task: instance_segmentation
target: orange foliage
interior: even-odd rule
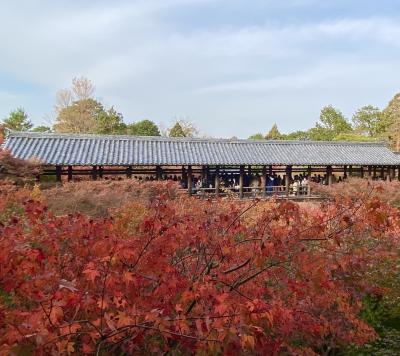
[[[109,354],[158,353],[177,350],[185,354],[195,352],[237,354],[310,354],[345,343],[363,343],[374,338],[374,330],[359,319],[360,301],[365,293],[382,293],[383,289],[370,276],[379,272],[382,261],[391,263],[393,273],[398,272],[397,259],[399,228],[398,211],[365,193],[324,204],[323,209],[304,209],[290,201],[255,202],[240,204],[228,201],[201,201],[190,197],[175,199],[168,187],[145,204],[134,202],[116,211],[113,218],[92,218],[73,214],[57,217],[40,203],[28,199],[23,202],[23,214],[10,217],[0,225],[0,339],[1,355],[28,349],[37,354]],[[257,206],[257,214],[251,215],[253,206]]]
[[[45,202],[52,211],[57,214],[80,213],[86,214],[90,216],[107,216],[114,209],[134,201],[149,202],[166,190],[170,197],[175,197],[178,193],[178,185],[173,182],[168,183],[140,181],[133,179],[126,179],[119,181],[111,180],[89,181],[83,181],[75,183],[66,183],[59,187],[43,190],[42,192]]]

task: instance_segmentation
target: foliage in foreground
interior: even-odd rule
[[[380,296],[391,292],[391,282],[398,273],[397,259],[399,228],[398,211],[382,202],[369,192],[327,203],[322,209],[308,206],[306,210],[292,202],[247,203],[240,205],[226,201],[212,202],[168,195],[169,189],[145,203],[136,202],[125,206],[108,218],[90,218],[77,214],[57,217],[38,201],[31,200],[27,192],[11,192],[2,186],[0,203],[0,336],[1,354],[32,352],[39,354],[78,354],[155,353],[171,351],[186,353],[228,353],[297,354],[326,353],[348,344],[363,344],[374,340],[376,333],[361,317],[362,302],[367,295]]]

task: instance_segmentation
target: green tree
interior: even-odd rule
[[[333,141],[344,141],[367,142],[371,142],[376,141],[376,138],[368,136],[361,135],[353,131],[354,132],[342,133],[338,135],[333,138]]]
[[[331,106],[325,106],[321,111],[320,115],[319,122],[317,122],[315,127],[309,130],[310,134],[310,138],[313,140],[324,140],[329,141],[333,139],[340,134],[345,133],[351,133],[352,129],[351,125],[340,111]]]
[[[74,133],[120,134],[126,133],[127,127],[123,120],[123,116],[112,107],[106,110],[101,103],[93,98],[94,90],[94,85],[89,79],[82,77],[73,79],[71,88],[62,90],[57,93],[57,100],[55,108],[57,115],[56,122],[53,129],[57,132]]]
[[[299,131],[292,132],[284,136],[284,139],[287,140],[308,140],[310,139],[310,135],[309,131],[303,131],[299,130]]]
[[[127,125],[127,133],[131,135],[144,136],[160,136],[160,132],[158,127],[153,121],[146,119],[132,124]]]
[[[96,119],[95,117],[96,123],[95,133],[99,134],[123,134],[127,132],[127,125],[123,122],[123,118],[122,114],[118,112],[112,107],[106,111],[102,110],[99,113]]]
[[[168,136],[173,137],[193,137],[198,136],[199,133],[197,129],[193,123],[187,120],[179,120],[175,122],[175,123],[168,131]]]
[[[56,132],[67,133],[94,133],[97,129],[98,118],[105,114],[102,104],[91,98],[87,99],[84,99],[73,102],[70,106],[60,109],[54,125],[54,129]]]
[[[176,122],[174,126],[169,130],[169,136],[172,137],[186,137],[186,135],[182,127],[179,122]]]
[[[265,139],[263,135],[261,133],[257,133],[257,134],[252,135],[247,139],[252,140],[263,140]]]
[[[383,111],[383,122],[382,124],[384,133],[384,137],[388,138],[393,148],[398,152],[400,151],[400,93],[397,93],[389,103],[387,107]]]
[[[276,123],[274,123],[272,127],[268,133],[266,134],[265,139],[268,140],[282,140],[283,138],[283,136],[279,131]]]
[[[9,113],[8,117],[3,120],[4,127],[10,130],[21,131],[26,131],[30,130],[33,126],[33,125],[29,119],[27,114],[23,108],[19,108]]]
[[[359,133],[364,136],[372,137],[376,137],[378,135],[382,133],[383,126],[382,123],[382,113],[378,108],[371,105],[366,105],[368,106],[364,106],[355,112],[352,119],[354,126],[355,131]]]
[[[32,129],[33,132],[51,132],[51,128],[47,126],[43,125],[39,125],[41,126],[37,126]]]

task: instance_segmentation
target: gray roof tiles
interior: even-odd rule
[[[371,165],[400,165],[400,156],[393,153],[382,143],[327,142],[317,141],[264,141],[186,138],[148,137],[110,135],[66,134],[37,133],[27,132],[11,132],[7,137],[4,147],[10,150],[17,157],[24,159],[36,158],[46,164],[53,165],[241,165]]]

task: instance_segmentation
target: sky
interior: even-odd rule
[[[383,108],[400,88],[400,1],[390,0],[123,0],[0,0],[0,120],[16,107],[23,107],[36,125],[47,124],[55,118],[54,107],[57,91],[70,87],[72,78],[86,76],[96,85],[95,97],[107,107],[114,106],[127,123],[148,118],[166,128],[178,118],[192,121],[205,136],[245,138],[257,132],[266,133],[275,122],[284,133],[312,127],[318,119],[321,108],[329,104],[339,108],[349,119],[360,106],[370,104]]]

